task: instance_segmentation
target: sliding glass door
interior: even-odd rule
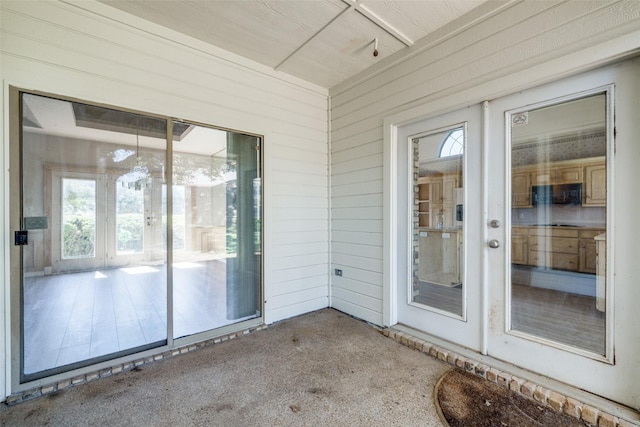
[[[260,138],[193,124],[187,136],[173,142],[173,182],[172,191],[173,217],[173,290],[174,336],[178,338],[217,328],[244,320],[260,316],[261,249],[260,198],[261,191],[260,168]]]
[[[13,138],[14,152],[19,154],[19,167],[12,170],[12,182],[20,188],[11,196],[16,239],[12,254],[14,283],[19,283],[19,305],[15,309],[20,332],[14,346],[19,369],[18,381],[22,383],[147,349],[172,345],[174,340],[261,316],[261,145],[259,137],[108,108],[26,93],[17,93],[15,109],[19,107],[19,138]]]

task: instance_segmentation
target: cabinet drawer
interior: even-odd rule
[[[575,238],[549,237],[531,236],[529,239],[530,250],[535,251],[543,251],[555,253],[574,254],[578,254],[578,244],[579,240]]]
[[[571,229],[556,227],[530,227],[529,230],[529,235],[534,236],[562,237],[573,238],[578,238],[579,234],[578,229]]]
[[[512,227],[512,236],[525,236],[529,234],[528,228],[524,227]]]
[[[578,269],[578,255],[547,252],[531,251],[529,252],[529,264],[534,266],[575,271]]]

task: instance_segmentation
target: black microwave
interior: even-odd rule
[[[565,205],[582,205],[582,184],[576,183],[577,184],[544,185],[532,186],[532,203],[534,206],[541,205],[560,204]]]

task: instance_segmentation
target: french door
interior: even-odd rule
[[[640,345],[636,302],[640,299],[640,289],[637,285],[637,260],[631,257],[639,234],[636,217],[635,182],[639,182],[637,160],[640,156],[638,116],[639,66],[636,59],[488,102],[402,127],[397,129],[397,206],[398,235],[397,322],[635,408],[640,406],[636,375]],[[463,134],[463,158],[455,162],[444,154],[455,132]],[[484,137],[480,138],[481,109]]]
[[[487,272],[491,319],[488,332],[488,353],[493,356],[636,408],[639,404],[634,372],[637,359],[636,317],[629,315],[629,302],[637,299],[637,286],[624,278],[630,266],[617,262],[618,248],[634,251],[632,237],[637,224],[628,221],[632,216],[620,195],[634,193],[632,180],[619,178],[632,175],[638,166],[626,163],[619,155],[637,156],[637,143],[632,129],[637,128],[638,65],[631,61],[501,98],[489,103],[488,173],[488,223],[494,220],[501,226],[487,228]],[[620,234],[623,223],[627,233]]]
[[[481,263],[476,254],[483,250],[480,237],[481,223],[480,185],[481,133],[481,106],[473,106],[468,108],[398,128],[398,150],[397,181],[398,201],[398,219],[399,229],[407,232],[398,233],[398,247],[405,249],[398,252],[398,266],[398,284],[397,311],[398,321],[434,335],[441,335],[445,330],[448,339],[477,350],[481,349],[481,288],[477,280],[480,275]]]

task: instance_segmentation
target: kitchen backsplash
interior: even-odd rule
[[[512,208],[512,225],[519,225],[548,224],[567,224],[581,226],[604,227],[606,220],[606,208],[602,207],[585,207],[570,205],[547,205],[542,207],[532,208]]]
[[[552,162],[602,156],[606,155],[606,135],[604,130],[583,135],[563,137],[547,141],[532,141],[519,145],[514,146],[512,150],[512,166],[520,166],[534,164],[542,162]]]

